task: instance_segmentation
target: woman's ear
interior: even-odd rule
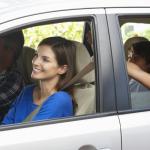
[[[60,74],[61,75],[66,73],[68,69],[68,65],[63,65],[59,67],[58,74]]]

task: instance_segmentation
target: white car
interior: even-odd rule
[[[127,70],[126,67],[125,53],[123,45],[126,39],[131,37],[131,35],[150,37],[147,33],[150,28],[150,1],[146,0],[139,1],[131,0],[50,0],[0,0],[0,36],[18,30],[23,30],[25,36],[25,40],[32,41],[36,41],[36,38],[41,36],[63,36],[72,40],[77,41],[76,64],[78,74],[89,62],[94,61],[95,66],[94,69],[82,77],[82,83],[78,83],[78,85],[74,85],[75,91],[74,95],[77,102],[78,106],[73,117],[44,120],[34,122],[5,125],[0,125],[0,150],[150,150],[150,96],[148,91],[143,97],[143,93],[137,92],[134,97],[129,91]],[[90,28],[92,42],[90,46],[87,43],[86,37],[88,30],[88,24]],[[47,33],[48,26],[53,26],[56,31]],[[25,60],[21,59],[20,62],[30,63],[31,59],[28,56]],[[33,37],[27,36],[27,32],[33,29]],[[41,32],[35,32],[37,25]],[[32,44],[27,46],[34,48]],[[23,71],[26,68],[22,66]]]

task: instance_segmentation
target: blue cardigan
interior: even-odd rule
[[[46,119],[59,118],[63,117],[72,116],[73,114],[73,108],[72,99],[70,95],[67,92],[63,91],[59,91],[55,93],[47,98],[47,99],[43,104],[39,112],[33,117],[32,121],[34,121]],[[34,104],[33,99],[33,92],[35,85],[31,85],[26,87],[25,87],[12,105],[8,113],[4,118],[2,122],[2,124],[8,124],[17,123],[21,123],[32,111],[38,107],[38,105]]]

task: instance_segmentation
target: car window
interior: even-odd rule
[[[150,50],[149,41],[150,40],[149,33],[150,25],[149,21],[150,21],[149,17],[145,16],[122,16],[124,17],[120,17],[120,26],[122,38],[122,42],[124,47],[125,59],[129,62],[135,64],[141,69],[149,74],[149,69],[148,65],[149,63],[148,58],[149,60],[150,55],[148,54]],[[150,108],[150,89],[142,82],[135,77],[133,76],[128,76],[128,82],[129,94],[131,102],[131,108],[134,110],[138,110],[140,109],[145,110]],[[140,76],[141,80],[143,80],[144,76]],[[137,75],[139,72],[136,73],[136,74]],[[134,70],[134,68],[131,69]]]
[[[83,38],[84,25],[84,21],[81,21],[77,22],[68,22],[56,23],[44,25],[39,25],[24,29],[23,28],[23,32],[25,37],[25,46],[28,46],[34,48],[35,50],[37,46],[42,39],[46,37],[53,36],[59,36],[64,37],[68,39],[73,40],[80,42],[82,42]]]
[[[39,119],[43,114],[37,119],[32,119],[42,113],[42,108],[41,110],[42,105],[38,109],[38,106],[27,113],[25,112],[29,108],[23,109],[23,102],[21,106],[22,97],[27,93],[29,101],[33,104],[29,107],[35,107],[35,105],[38,105],[33,102],[34,95],[32,95],[34,90],[35,86],[39,85],[38,81],[31,78],[33,72],[37,71],[35,64],[35,70],[32,66],[35,57],[37,52],[37,48],[40,41],[49,37],[55,37],[64,38],[73,42],[76,48],[74,56],[72,51],[72,57],[76,56],[75,57],[75,68],[76,72],[72,78],[80,73],[88,64],[92,64],[92,69],[83,76],[77,78],[77,80],[72,82],[71,85],[72,89],[71,94],[69,93],[73,99],[73,113],[71,116],[65,117],[59,115],[51,118],[51,119],[58,119],[84,115],[95,114],[97,113],[96,106],[96,83],[94,61],[94,56],[90,56],[89,52],[86,47],[83,43],[83,39],[85,26],[86,20],[76,21],[66,21],[61,22],[57,21],[56,23],[48,23],[40,25],[36,25],[29,27],[23,27],[20,29],[16,29],[16,31],[5,33],[4,36],[14,33],[18,30],[23,33],[24,39],[24,44],[23,49],[17,60],[15,60],[18,71],[23,78],[24,86],[17,94],[17,96],[13,99],[9,105],[9,110],[8,107],[3,117],[2,122],[3,125],[7,124],[22,123],[26,122],[26,118],[33,118],[29,120],[38,121],[43,119]],[[89,20],[87,20],[92,24],[95,23]],[[22,116],[26,116],[23,120]],[[50,118],[46,118],[42,120],[50,119]],[[91,34],[87,36],[92,36]],[[25,89],[30,89],[29,91]],[[56,109],[54,113],[57,111]],[[55,108],[55,106],[52,107]],[[94,44],[96,43],[91,43]]]

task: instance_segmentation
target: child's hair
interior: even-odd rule
[[[138,43],[143,41],[147,41],[149,40],[144,37],[136,36],[134,37],[132,37],[126,40],[125,44],[124,42],[124,46],[125,52],[126,60],[128,60],[128,55],[130,52],[131,48],[133,44]]]
[[[150,65],[150,42],[148,41],[142,41],[144,42],[139,42],[132,45],[134,53],[134,54],[139,56],[143,58],[148,66],[149,63]]]

